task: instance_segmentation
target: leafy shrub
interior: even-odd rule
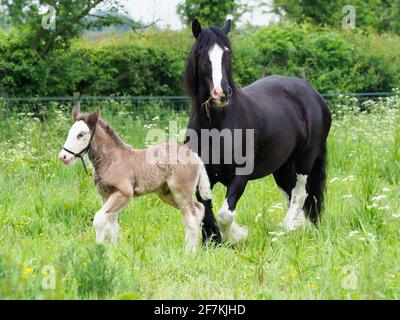
[[[122,36],[106,38],[94,41],[84,40],[76,40],[67,51],[58,50],[42,59],[37,58],[33,50],[26,48],[23,31],[4,33],[0,36],[0,96],[60,96],[71,95],[76,91],[89,95],[183,95],[182,77],[187,55],[194,40],[189,30],[181,32],[149,30],[141,34],[127,33]],[[321,92],[350,92],[389,91],[393,88],[400,86],[400,57],[396,54],[400,49],[399,37],[387,35],[364,34],[359,31],[339,31],[325,28],[321,29],[308,24],[288,24],[280,23],[257,29],[244,30],[231,36],[234,49],[234,78],[239,85],[244,86],[264,76],[275,74],[301,77],[307,80]]]
[[[388,48],[391,38],[387,39],[383,37],[364,35],[358,32],[340,32],[328,29],[317,29],[309,24],[297,25],[278,24],[259,30],[254,36],[258,54],[256,60],[263,75],[280,74],[300,77],[306,79],[321,92],[354,92],[389,91],[400,83],[398,58],[394,57]],[[378,41],[385,49],[377,51],[375,47]],[[395,37],[397,49],[400,45],[399,38]],[[394,64],[396,58],[398,63]]]
[[[75,274],[78,286],[78,293],[80,297],[86,298],[92,295],[94,295],[99,298],[104,298],[109,294],[113,292],[116,279],[117,272],[113,264],[109,260],[105,246],[101,245],[97,245],[87,248],[87,253],[75,262]]]

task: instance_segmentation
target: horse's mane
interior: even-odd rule
[[[99,119],[97,123],[105,132],[110,138],[120,146],[126,146],[126,145],[117,134],[114,130],[108,123],[101,119]],[[88,123],[88,118],[89,114],[82,113],[80,117],[80,118],[76,120],[82,120],[89,125],[90,128],[92,125]]]
[[[119,145],[121,146],[125,146],[126,145],[121,139],[110,125],[103,120],[101,119],[99,119],[98,124],[106,133],[111,139]]]
[[[218,44],[222,48],[227,47],[231,52],[231,45],[229,39],[225,33],[221,28],[215,27],[211,27],[202,30],[192,48],[188,58],[186,69],[184,75],[184,87],[187,94],[192,97],[196,96],[197,92],[198,85],[197,68],[197,64],[198,56],[207,53],[211,48],[214,44]]]

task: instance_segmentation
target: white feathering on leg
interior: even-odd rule
[[[237,243],[244,241],[248,237],[248,233],[247,229],[238,225],[234,220],[235,212],[230,211],[228,204],[226,199],[223,205],[220,210],[218,214],[218,224],[221,230],[224,242],[227,242],[232,244]]]
[[[298,174],[295,188],[292,191],[292,195],[291,199],[290,206],[282,224],[283,228],[288,231],[292,231],[297,229],[304,225],[306,221],[304,210],[302,209],[304,204],[307,197],[306,187],[307,179],[307,175]]]

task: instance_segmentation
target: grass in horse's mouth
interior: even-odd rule
[[[211,102],[212,100],[218,108],[223,108],[227,107],[230,101],[228,100],[230,99],[223,98],[223,101],[219,100],[212,99],[211,96],[209,99],[202,103],[202,108],[203,106],[206,110],[208,118],[210,118],[210,114]]]
[[[220,108],[224,108],[228,106],[229,102],[229,99],[223,98],[219,100],[214,100],[216,106]]]

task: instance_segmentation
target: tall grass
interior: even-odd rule
[[[249,241],[234,247],[203,248],[194,256],[184,255],[184,233],[180,213],[151,195],[136,199],[120,215],[121,235],[118,247],[94,245],[94,232],[91,221],[101,202],[93,186],[92,177],[86,176],[80,164],[70,167],[63,166],[56,158],[72,121],[66,112],[53,112],[43,122],[28,114],[11,114],[0,123],[0,298],[7,299],[148,299],[213,298],[252,299],[396,299],[400,298],[400,265],[399,261],[400,219],[400,98],[393,97],[374,102],[367,102],[362,114],[347,105],[338,106],[329,140],[329,165],[325,212],[319,229],[309,226],[292,233],[283,233],[279,225],[286,211],[284,198],[270,176],[250,183],[237,208],[238,222],[249,227]],[[103,114],[125,141],[136,147],[143,147],[148,128],[166,128],[170,119],[178,119],[182,130],[186,127],[186,115],[165,112],[142,117],[127,110],[107,111],[108,105],[103,105]],[[219,184],[214,190],[214,206],[216,212],[222,204],[225,191]],[[42,284],[52,267],[54,271],[54,285],[51,289]]]

